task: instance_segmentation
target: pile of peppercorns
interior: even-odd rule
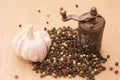
[[[50,30],[49,30],[46,28],[44,28],[49,34],[52,40],[52,43],[48,52],[48,54],[46,58],[43,62],[32,62],[34,72],[35,71],[37,72],[35,73],[40,73],[40,76],[43,77],[47,75],[50,75],[56,78],[59,77],[70,77],[68,78],[75,77],[77,75],[81,76],[79,77],[88,78],[90,80],[95,80],[94,76],[98,74],[106,69],[103,65],[107,60],[107,59],[102,56],[99,52],[93,53],[86,53],[82,52],[80,46],[79,47],[78,35],[77,30],[79,29],[74,29],[68,26],[64,26],[61,28],[57,28],[59,29],[54,28]]]

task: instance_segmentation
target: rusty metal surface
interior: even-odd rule
[[[66,15],[66,11],[61,11],[60,13],[62,17],[62,19],[63,21],[74,20],[79,22],[78,29],[79,38],[77,39],[79,39],[79,43],[77,44],[80,44],[80,49],[86,53],[90,53],[90,52],[94,53],[96,52],[100,52],[102,40],[103,33],[105,24],[105,22],[104,18],[97,13],[97,9],[94,7],[93,6],[90,10],[90,12],[88,12],[80,16],[74,15],[75,14]]]

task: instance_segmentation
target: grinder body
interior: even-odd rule
[[[90,52],[91,53],[100,52],[102,42],[102,38],[105,24],[105,21],[103,17],[99,16],[98,15],[95,19],[96,23],[94,23],[90,21],[85,21],[83,22],[79,21],[78,27],[79,43],[77,43],[81,45],[79,45],[81,49],[81,50],[85,52],[85,53],[89,53]],[[86,15],[81,15],[84,16]]]
[[[105,20],[102,16],[97,13],[97,9],[94,7],[92,8],[91,8],[90,12],[88,12],[80,16],[74,15],[75,14],[67,15],[66,16],[66,11],[60,12],[60,13],[62,16],[62,20],[64,21],[73,20],[78,21],[78,43],[80,47],[81,51],[85,52],[86,53],[93,53],[100,52],[102,42],[102,38],[105,24]]]

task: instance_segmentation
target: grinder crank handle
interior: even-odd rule
[[[97,17],[98,17],[97,9],[94,7],[92,7],[88,15],[87,13],[86,15],[84,14],[86,16],[78,16],[73,14],[67,15],[66,16],[66,11],[64,10],[60,12],[60,13],[62,17],[62,19],[64,22],[69,20],[73,20],[82,22],[87,20],[94,19]]]
[[[65,21],[72,20],[79,21],[79,16],[73,14],[67,15],[66,16],[66,11],[64,10],[60,12],[60,13],[62,17],[62,19],[65,23]]]

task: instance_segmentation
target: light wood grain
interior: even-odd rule
[[[82,13],[88,12],[90,8],[94,6],[97,7],[98,10],[101,15],[105,18],[106,22],[106,23],[103,40],[102,49],[102,54],[105,58],[109,53],[111,56],[111,57],[105,65],[107,68],[108,69],[104,72],[103,72],[96,76],[96,80],[120,80],[120,74],[116,75],[115,76],[114,72],[109,71],[109,67],[113,65],[114,69],[119,69],[120,72],[120,67],[115,67],[114,64],[117,60],[120,63],[120,16],[120,0],[0,0],[0,80],[15,80],[14,77],[15,74],[18,74],[19,78],[16,80],[41,80],[39,74],[37,74],[31,70],[33,68],[32,67],[28,62],[21,59],[15,55],[13,47],[11,43],[12,40],[17,33],[24,27],[25,27],[30,24],[33,24],[35,28],[34,30],[38,29],[42,29],[45,27],[51,28],[54,27],[60,27],[64,25],[66,26],[69,25],[73,27],[77,27],[77,22],[73,21],[65,22],[65,23],[61,21],[61,17],[59,13],[59,8],[62,7],[66,9],[68,13],[73,13],[79,15],[84,14]],[[44,78],[42,79],[44,80],[56,80],[56,79],[49,76]],[[77,78],[72,78],[71,80],[86,80],[79,77],[75,77]],[[69,80],[68,78],[57,78],[57,80],[67,80],[65,79]],[[79,8],[77,8],[76,9],[75,4],[79,4]],[[19,28],[18,25],[21,24],[23,25],[22,28]],[[39,8],[41,11],[41,13],[38,13]],[[49,24],[46,24],[46,21],[49,21]],[[49,13],[50,17],[46,17]]]

